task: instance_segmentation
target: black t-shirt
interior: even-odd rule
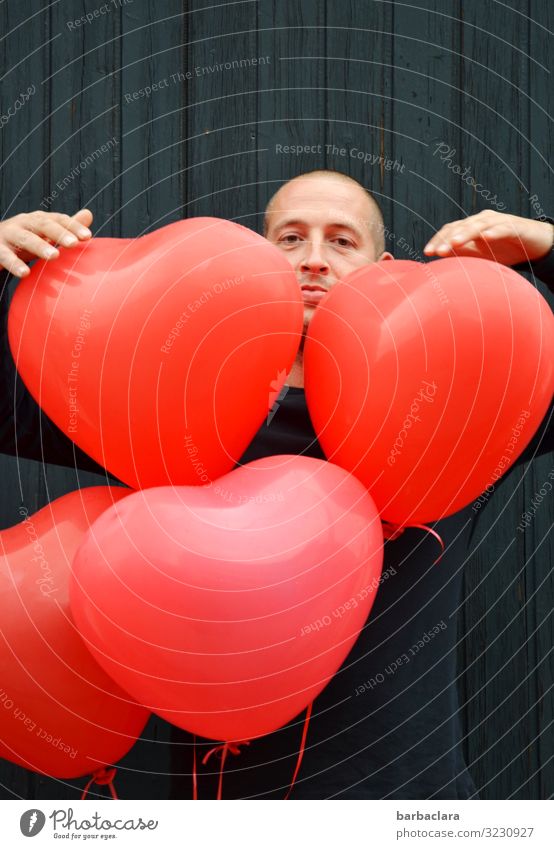
[[[456,679],[456,612],[459,605],[464,564],[471,555],[470,541],[477,515],[470,506],[433,526],[446,544],[442,560],[433,567],[439,549],[436,540],[424,530],[408,529],[397,540],[386,542],[383,578],[371,614],[347,660],[320,696],[315,700],[302,765],[291,798],[432,799],[463,799],[475,796],[475,787],[463,761]],[[25,456],[92,470],[101,469],[77,448],[43,415],[17,377],[4,332],[0,336],[1,355],[2,415],[0,422],[0,451]],[[284,798],[292,778],[302,735],[302,715],[283,728],[242,748],[240,756],[227,756],[223,786],[223,798]],[[269,424],[262,425],[240,463],[276,454],[303,454],[324,459],[309,416],[303,389],[284,388]],[[203,766],[202,755],[215,744],[197,740],[199,798],[215,798],[219,765],[213,759]],[[183,798],[190,797],[192,760],[192,737],[176,728],[172,738],[178,744]],[[554,448],[552,409],[520,462]],[[542,262],[541,275],[551,286],[554,280],[554,261]]]
[[[383,576],[370,617],[345,663],[314,704],[303,761],[291,798],[466,798],[475,790],[461,757],[456,684],[456,609],[459,603],[463,566],[474,514],[470,508],[434,525],[446,544],[446,552],[438,566],[432,565],[439,552],[438,542],[426,532],[411,529],[394,541],[386,542]],[[292,778],[302,733],[303,717],[243,749],[239,757],[227,759],[224,783],[225,798],[264,795],[282,799]],[[324,458],[309,417],[303,390],[290,388],[282,399],[269,426],[264,424],[240,462],[245,462],[278,453],[295,453]],[[205,787],[208,797],[213,788]]]
[[[475,787],[463,759],[456,678],[457,610],[459,606],[464,565],[471,556],[470,542],[478,515],[471,506],[433,525],[445,543],[445,552],[437,566],[432,565],[439,552],[437,541],[425,531],[411,529],[385,545],[384,574],[371,614],[347,660],[314,704],[302,765],[291,798],[430,799],[465,799],[475,795]],[[303,715],[285,727],[243,748],[239,757],[226,759],[224,798],[283,798],[293,775],[302,733]],[[262,426],[240,463],[280,453],[297,453],[322,458],[302,389],[288,388],[269,425]],[[553,447],[552,410],[521,461]],[[216,791],[217,768],[200,767],[199,778],[200,797],[212,798]],[[179,742],[187,742],[187,735],[177,735]]]

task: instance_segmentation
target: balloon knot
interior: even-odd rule
[[[92,774],[92,776],[84,788],[81,798],[83,800],[87,798],[90,789],[93,784],[102,785],[107,785],[110,791],[112,798],[116,800],[118,799],[113,783],[117,770],[113,767],[106,767],[95,770]]]
[[[225,743],[214,747],[207,752],[202,761],[202,764],[205,765],[211,756],[217,754],[221,759],[225,753],[228,752],[234,755],[238,755],[241,754],[240,747],[250,745],[250,741],[246,740],[247,741],[238,741]]]
[[[401,527],[398,525],[384,521],[382,521],[383,533],[384,539],[387,541],[396,539],[404,532],[405,528]]]
[[[101,785],[107,785],[112,784],[114,780],[117,772],[116,768],[112,767],[108,767],[104,768],[101,768],[97,770],[92,774],[94,783]]]

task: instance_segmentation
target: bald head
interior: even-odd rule
[[[351,177],[343,173],[329,170],[316,170],[298,176],[285,183],[271,198],[266,208],[264,218],[264,235],[268,237],[275,217],[274,213],[281,210],[288,203],[293,206],[300,195],[295,189],[311,191],[317,196],[326,196],[330,209],[333,209],[334,198],[340,197],[340,205],[345,196],[352,198],[352,208],[355,212],[355,218],[359,227],[369,231],[377,259],[385,251],[384,223],[381,211],[373,196],[359,183]],[[340,184],[342,191],[337,191]]]

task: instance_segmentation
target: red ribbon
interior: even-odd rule
[[[415,528],[423,530],[431,534],[439,543],[441,547],[441,552],[432,565],[436,565],[440,561],[445,550],[445,545],[440,535],[432,528],[426,525],[421,524],[417,524],[406,526],[400,526],[384,521],[382,522],[383,530],[383,536],[386,541],[397,539],[407,528]]]
[[[197,774],[197,770],[196,747],[196,735],[193,735],[193,789],[193,801],[198,799]]]
[[[250,745],[251,740],[241,741],[227,742],[214,747],[207,752],[202,761],[204,766],[211,756],[215,754],[219,755],[221,759],[221,763],[218,786],[217,800],[222,800],[222,790],[223,772],[226,758],[228,752],[234,755],[241,755],[240,746]],[[313,703],[309,703],[306,713],[298,758],[289,789],[284,799],[288,799],[292,790],[300,769],[304,753],[309,723],[312,711],[312,707]],[[197,779],[196,737],[193,737],[193,799],[198,800]]]
[[[289,789],[284,799],[288,800],[291,793],[296,779],[300,769],[304,753],[309,723],[312,711],[313,702],[308,705],[306,713],[298,758],[296,766]]]
[[[410,527],[418,528],[427,532],[434,536],[439,543],[441,547],[441,552],[432,564],[433,566],[439,563],[445,550],[444,542],[439,534],[433,529],[428,526],[417,524]]]
[[[246,745],[250,745],[250,741],[236,741],[234,742],[229,742],[216,746],[209,750],[202,760],[202,764],[205,765],[211,756],[215,754],[219,755],[221,759],[221,763],[218,786],[217,800],[222,800],[222,789],[223,773],[226,757],[228,752],[234,755],[240,755],[240,746]]]
[[[89,790],[93,783],[99,785],[107,785],[114,800],[118,799],[113,783],[117,770],[113,767],[105,767],[97,770],[93,773],[91,778],[86,785],[82,794],[81,801],[87,798]]]

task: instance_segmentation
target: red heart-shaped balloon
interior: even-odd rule
[[[359,269],[336,286],[319,305],[310,324],[304,350],[306,398],[316,432],[327,457],[354,474],[368,487],[384,519],[402,526],[439,519],[464,507],[506,472],[527,445],[546,412],[554,390],[554,317],[544,298],[524,278],[508,268],[486,260],[449,258],[425,264],[407,261],[386,261]]]
[[[367,617],[378,586],[382,563],[382,528],[374,503],[362,484],[339,467],[314,458],[283,455],[256,461],[229,473],[209,487],[156,488],[135,493],[114,506],[97,521],[75,555],[70,596],[74,618],[91,651],[106,671],[137,699],[170,722],[208,738],[237,741],[266,734],[292,719],[321,691],[347,655]]]
[[[72,620],[69,608],[68,587],[71,561],[84,534],[103,511],[129,493],[123,488],[95,487],[65,495],[31,516],[21,507],[22,523],[0,533],[0,756],[29,769],[59,778],[77,777],[118,761],[133,745],[148,719],[148,712],[132,700],[106,675],[88,651]]]
[[[291,266],[278,249],[252,231],[231,222],[208,218],[176,222],[135,240],[96,238],[72,250],[62,250],[57,260],[36,262],[29,277],[18,286],[10,309],[8,337],[17,367],[36,400],[55,423],[93,458],[133,488],[173,483],[194,485],[208,482],[231,469],[249,444],[274,401],[295,358],[302,331],[303,309],[300,290]]]

